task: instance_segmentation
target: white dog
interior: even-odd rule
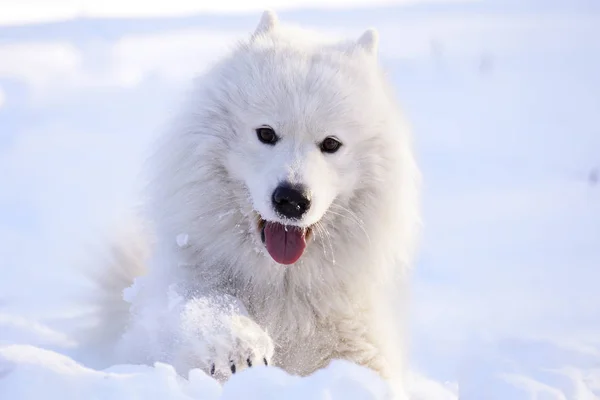
[[[129,361],[169,361],[182,373],[197,367],[221,379],[252,365],[271,364],[303,376],[327,365],[331,359],[345,359],[373,369],[398,387],[402,387],[406,277],[418,229],[418,172],[412,153],[410,136],[378,64],[376,31],[368,30],[356,41],[328,42],[314,33],[280,24],[273,12],[265,12],[254,34],[200,78],[184,108],[158,146],[151,162],[153,175],[148,206],[153,240],[138,249],[130,240],[114,247],[114,269],[103,272],[112,276],[104,282],[113,295],[106,304],[103,336],[107,329],[120,334],[118,353]],[[125,310],[124,318],[118,317],[118,310]]]

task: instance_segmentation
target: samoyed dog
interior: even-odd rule
[[[197,367],[223,381],[240,370],[265,364],[277,366],[292,374],[306,375],[328,365],[332,359],[343,359],[372,369],[401,390],[404,368],[404,337],[407,279],[418,230],[418,171],[411,148],[410,135],[378,62],[378,35],[370,29],[356,39],[344,41],[325,40],[322,35],[280,23],[273,12],[266,11],[254,33],[198,79],[183,108],[159,142],[149,164],[151,177],[143,233],[130,233],[113,247],[110,268],[105,268],[99,281],[106,289],[101,329],[94,330],[97,338],[119,337],[111,355],[129,362],[170,362],[181,373]]]

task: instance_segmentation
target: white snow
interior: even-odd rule
[[[181,248],[183,248],[187,246],[189,242],[189,235],[184,233],[177,235],[176,240],[177,245]]]
[[[82,399],[86,398],[121,400],[138,398],[164,400],[234,400],[242,397],[249,400],[270,399],[349,399],[366,400],[385,399],[388,392],[388,386],[372,371],[341,360],[335,361],[327,368],[305,378],[290,375],[275,367],[256,366],[235,375],[222,386],[199,369],[191,370],[186,378],[178,375],[172,366],[156,362],[154,366],[136,365],[116,365],[104,370],[96,370],[83,366],[64,354],[43,348],[48,345],[56,347],[65,344],[59,334],[36,323],[25,323],[22,319],[3,315],[0,319],[0,330],[5,338],[0,343],[0,393],[3,399]],[[13,340],[7,339],[5,327],[14,328],[16,324],[23,329],[19,334],[13,329]],[[33,332],[37,337],[31,342],[37,345],[13,343],[28,342]]]
[[[14,25],[41,22],[61,21],[81,17],[110,17],[114,18],[184,16],[192,13],[207,12],[219,13],[263,10],[265,8],[290,9],[303,7],[320,8],[345,8],[351,6],[380,5],[425,2],[452,2],[465,0],[267,0],[259,3],[240,0],[228,0],[216,2],[197,0],[172,0],[167,2],[134,0],[105,0],[101,2],[92,0],[80,0],[75,2],[68,0],[54,0],[50,2],[42,0],[15,1],[9,0],[0,0],[0,25]]]
[[[411,120],[424,177],[425,237],[413,280],[410,390],[414,399],[518,400],[549,399],[588,400],[600,398],[600,252],[600,186],[593,179],[600,167],[600,74],[600,8],[593,0],[517,1],[486,0],[457,4],[413,6],[409,8],[289,12],[281,17],[338,34],[359,35],[367,25],[380,29],[382,60]],[[146,146],[174,108],[188,78],[221,54],[239,35],[254,28],[258,13],[155,19],[151,24],[140,19],[71,21],[54,25],[0,26],[0,86],[5,99],[0,112],[0,398],[108,398],[118,400],[138,397],[163,399],[266,398],[355,398],[369,390],[378,399],[382,383],[367,370],[339,362],[307,379],[292,377],[272,367],[241,373],[223,387],[196,370],[188,377],[177,377],[168,365],[143,366],[121,365],[102,370],[78,364],[81,355],[68,333],[73,317],[85,312],[69,296],[89,293],[89,285],[72,267],[90,260],[134,202]],[[27,21],[60,20],[80,12],[74,9],[23,8],[17,1],[0,3],[0,24],[18,15],[5,10],[20,8]],[[125,296],[136,296],[135,285]]]
[[[164,400],[198,400],[271,399],[356,399],[365,400],[386,398],[387,385],[371,371],[347,362],[337,361],[327,368],[305,378],[292,376],[277,368],[258,366],[235,375],[223,386],[200,370],[192,370],[186,378],[180,377],[170,365],[157,363],[153,366],[131,365],[119,365],[100,371],[87,368],[61,354],[30,345],[10,345],[0,347],[0,393],[8,399],[81,399],[88,398],[120,400],[138,398]]]

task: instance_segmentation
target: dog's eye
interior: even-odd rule
[[[256,129],[257,136],[259,140],[263,143],[271,145],[274,145],[279,139],[279,138],[275,132],[271,127],[267,126],[263,126]]]
[[[320,147],[321,151],[325,153],[334,153],[339,150],[339,148],[343,145],[340,141],[333,137],[327,137],[321,142]]]

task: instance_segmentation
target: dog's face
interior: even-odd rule
[[[322,225],[326,214],[345,214],[344,206],[360,186],[365,159],[361,150],[370,136],[376,105],[364,102],[372,90],[373,66],[363,44],[362,52],[348,53],[346,48],[332,47],[302,48],[286,45],[286,40],[267,30],[235,56],[236,62],[222,72],[230,88],[227,105],[228,125],[233,132],[228,143],[225,165],[230,175],[246,187],[254,214],[251,223],[259,241],[263,243],[273,259],[280,264],[293,264],[300,258],[314,233],[327,228]]]
[[[350,196],[359,175],[351,155],[352,142],[348,136],[325,123],[314,126],[302,126],[282,120],[278,114],[267,112],[256,115],[256,122],[249,124],[245,131],[242,147],[231,153],[228,165],[244,183],[250,195],[250,201],[256,214],[255,219],[257,233],[274,260],[282,264],[292,264],[301,256],[316,227],[337,198]]]
[[[306,107],[302,106],[299,115],[282,111],[289,105],[282,104],[274,108],[262,107],[253,111],[239,128],[234,146],[228,154],[227,166],[231,174],[239,178],[247,189],[255,215],[251,223],[255,224],[257,236],[264,244],[275,261],[282,264],[292,264],[298,260],[327,211],[335,212],[334,201],[350,197],[360,175],[357,161],[353,156],[355,143],[347,128],[332,122],[324,116],[317,116],[316,110],[310,115],[305,115]],[[280,103],[287,103],[289,99],[283,98]],[[305,122],[307,116],[311,123]]]

